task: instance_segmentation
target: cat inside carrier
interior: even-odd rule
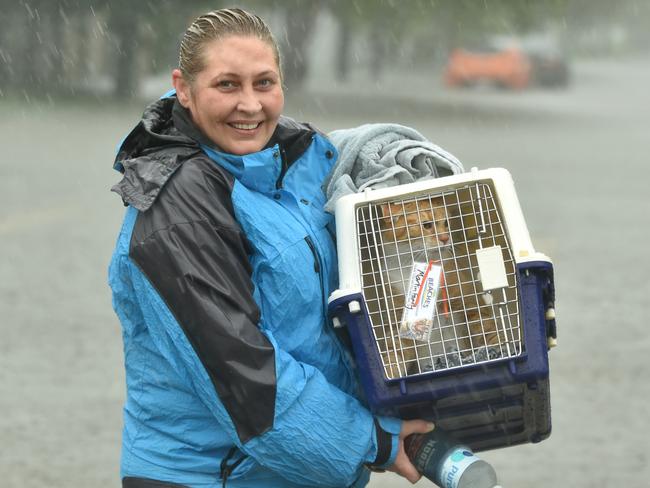
[[[548,346],[555,338],[553,268],[549,259],[533,249],[509,172],[503,169],[490,169],[344,196],[337,202],[336,213],[340,287],[330,298],[330,311],[335,325],[348,328],[362,381],[371,408],[378,413],[433,420],[478,450],[539,440],[550,434],[550,407],[548,391]]]

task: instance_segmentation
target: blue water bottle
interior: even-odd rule
[[[442,488],[497,488],[497,474],[490,464],[479,458],[467,447],[460,444],[439,429],[436,429],[426,434],[414,434],[406,438],[404,442],[405,451],[417,470],[424,476]]]

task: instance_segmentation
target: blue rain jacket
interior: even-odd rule
[[[114,188],[128,207],[109,270],[114,308],[122,323],[127,388],[122,449],[122,476],[135,476],[199,487],[221,487],[225,476],[231,487],[332,487],[365,486],[369,475],[365,464],[390,465],[395,459],[400,420],[374,417],[361,402],[351,359],[326,319],[327,296],[337,286],[337,266],[331,216],[323,211],[325,200],[321,185],[336,159],[336,150],[326,138],[311,128],[283,118],[267,149],[240,157],[220,152],[195,128],[173,96],[153,103],[121,146],[114,166],[125,176]]]

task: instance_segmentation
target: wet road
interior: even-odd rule
[[[646,251],[650,233],[650,167],[646,150],[650,121],[650,60],[584,62],[576,67],[575,82],[569,90],[554,92],[534,91],[516,94],[479,88],[468,93],[445,92],[428,78],[395,79],[396,84],[348,89],[350,96],[343,102],[322,90],[316,102],[302,103],[298,97],[289,103],[289,113],[311,121],[325,131],[372,121],[394,121],[413,126],[461,159],[467,167],[505,166],[512,172],[535,247],[553,258],[556,270],[559,347],[551,352],[551,379],[554,432],[544,443],[482,453],[497,468],[503,488],[594,487],[646,488],[650,477],[648,409],[650,333],[646,318],[650,294],[650,260]],[[137,117],[141,107],[53,107],[47,103],[15,104],[0,104],[0,376],[0,471],[5,487],[117,487],[123,378],[120,330],[111,308],[105,274],[122,215],[120,199],[106,190],[118,179],[109,166],[115,146]],[[371,488],[412,486],[390,475],[373,475]]]

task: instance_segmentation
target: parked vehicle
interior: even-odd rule
[[[448,86],[457,87],[471,86],[480,83],[487,83],[510,89],[521,89],[534,85],[545,87],[565,87],[569,82],[570,76],[568,64],[557,45],[544,36],[531,36],[523,39],[515,40],[496,39],[489,42],[483,47],[474,49],[460,48],[454,49],[450,55],[444,73],[444,80]]]
[[[563,87],[567,86],[570,80],[570,71],[566,57],[562,54],[561,50],[557,44],[544,37],[530,37],[522,40],[521,47],[529,59],[531,66],[531,79],[534,84],[545,87]]]
[[[531,63],[521,50],[514,48],[500,50],[492,48],[487,48],[481,51],[472,51],[465,49],[459,48],[452,51],[445,70],[444,78],[448,86],[457,87],[471,86],[481,82],[493,83],[498,86],[514,89],[523,89],[529,85],[532,70]]]

